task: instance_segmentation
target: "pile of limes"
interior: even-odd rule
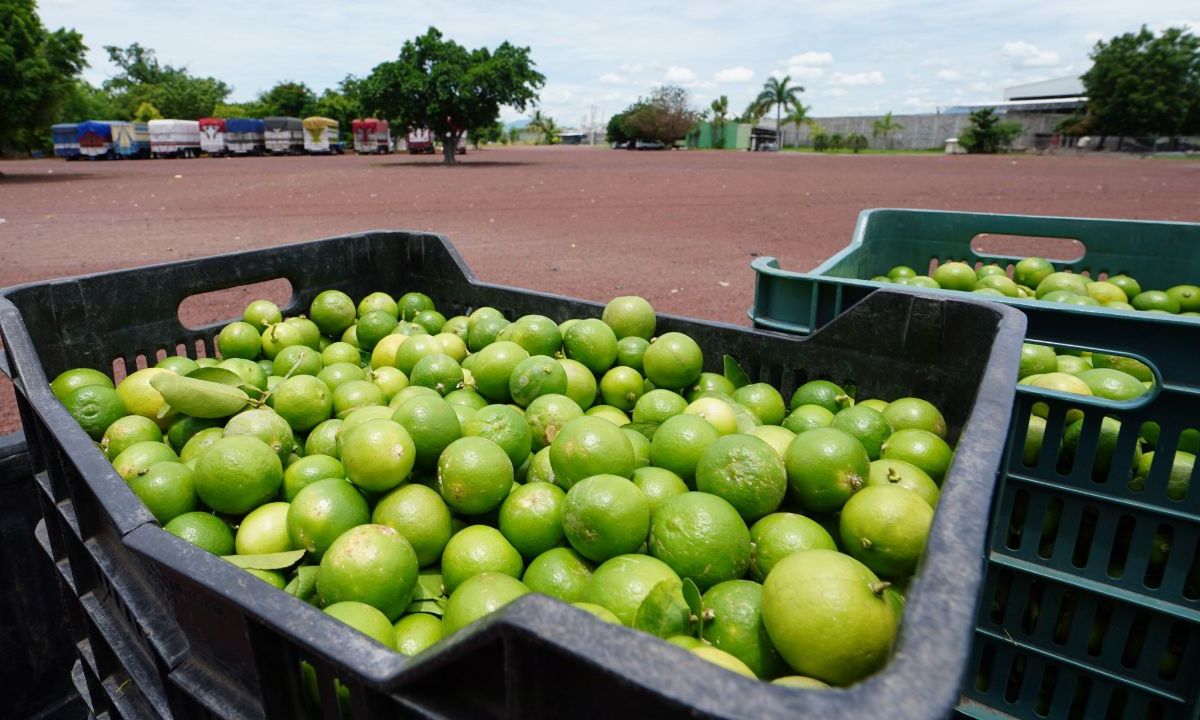
[[[1097,306],[1133,311],[1158,312],[1196,317],[1200,316],[1200,285],[1180,284],[1164,290],[1144,290],[1136,279],[1122,273],[1099,280],[1069,271],[1056,271],[1051,262],[1039,257],[1028,257],[1017,262],[1010,273],[999,264],[984,264],[977,269],[964,262],[953,261],[940,263],[929,275],[920,275],[911,267],[902,265],[891,268],[886,275],[874,276],[871,280],[915,287],[954,290],[986,295],[1033,299],[1074,305]]]
[[[333,289],[316,295],[306,317],[285,318],[272,302],[255,301],[216,338],[222,359],[172,357],[126,376],[115,389],[107,376],[90,369],[69,370],[52,383],[57,394],[164,528],[324,610],[399,652],[415,654],[528,592],[544,593],[603,619],[652,633],[736,672],[796,686],[849,685],[886,663],[899,625],[908,579],[917,571],[952,454],[943,413],[922,398],[855,399],[834,382],[813,379],[787,399],[768,383],[750,383],[734,359],[725,357],[725,374],[704,372],[704,353],[692,338],[676,331],[657,335],[654,309],[640,297],[618,297],[596,317],[557,321],[535,314],[511,320],[490,306],[446,319],[427,295],[371,293],[358,302]]]

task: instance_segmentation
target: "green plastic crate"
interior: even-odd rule
[[[1137,357],[1153,367],[1157,389],[1134,402],[1120,403],[1019,386],[990,524],[984,588],[977,614],[977,628],[958,713],[976,718],[1102,718],[1118,720],[1196,720],[1200,715],[1200,472],[1193,471],[1183,497],[1169,497],[1166,490],[1171,458],[1184,430],[1200,428],[1200,322],[1175,316],[1004,299],[1027,314],[1029,340],[1068,348],[1102,350]],[[769,257],[753,262],[759,277],[752,317],[758,326],[806,334],[821,326],[882,285],[846,276],[870,277],[898,264],[916,265],[933,258],[999,263],[1006,259],[972,252],[969,243],[979,232],[1075,238],[1087,246],[1083,258],[1055,266],[1098,274],[1128,273],[1154,289],[1200,278],[1200,225],[1130,221],[1084,220],[877,209],[862,214],[851,246],[809,274],[785,272]],[[1142,488],[1131,487],[1126,469],[1133,461],[1144,422],[1161,428],[1153,466]],[[1024,463],[1024,438],[1032,409],[1040,402],[1048,408],[1043,449],[1031,465]],[[1065,467],[1057,458],[1068,409],[1083,410],[1084,423],[1074,464]],[[1101,425],[1106,416],[1121,423],[1108,473],[1094,472]]]
[[[973,265],[992,262],[1010,266],[1020,257],[976,252],[972,247],[973,239],[980,234],[1073,239],[1083,244],[1081,256],[1071,261],[1051,260],[1056,268],[1101,277],[1124,273],[1135,277],[1145,289],[1164,290],[1176,284],[1200,284],[1200,224],[1151,221],[1008,215],[921,210],[875,209],[861,212],[851,244],[807,274],[781,269],[777,259],[763,256],[751,262],[756,274],[755,299],[750,314],[757,326],[789,332],[810,333],[883,284],[869,280],[898,265],[908,265],[926,273],[934,262],[961,260]],[[1118,311],[987,296],[993,300],[1028,309],[1043,308],[1067,314],[1091,311],[1117,315]],[[963,294],[953,291],[928,290],[935,293]],[[1134,317],[1153,320],[1142,312]]]

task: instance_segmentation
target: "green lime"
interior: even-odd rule
[[[586,410],[591,407],[595,401],[598,389],[596,378],[588,368],[578,361],[564,358],[559,360],[567,374],[567,388],[564,393],[578,404],[581,409]]]
[[[401,618],[395,623],[394,628],[396,636],[395,645],[397,651],[408,656],[414,656],[432,646],[442,638],[442,623],[439,617],[426,613],[412,613]]]
[[[271,374],[283,377],[305,375],[316,376],[324,367],[321,353],[304,345],[295,345],[281,349],[275,357],[272,366]]]
[[[858,492],[846,502],[840,515],[840,536],[847,553],[882,577],[900,579],[913,574],[923,553],[934,515],[933,508],[916,494],[902,488],[890,485],[869,485]]]
[[[386,293],[377,291],[369,294],[361,299],[357,307],[357,314],[360,317],[372,311],[384,311],[389,313],[394,317],[399,317],[399,310],[395,301],[391,296]]]
[[[513,467],[521,465],[530,454],[532,449],[532,430],[521,413],[508,405],[489,405],[475,412],[462,427],[463,436],[485,438],[492,441],[501,447],[508,456]]]
[[[638,399],[633,408],[633,421],[640,423],[654,423],[661,424],[671,417],[682,413],[688,405],[687,401],[677,393],[669,390],[661,389],[656,389],[648,391]]]
[[[856,405],[838,412],[831,427],[844,431],[857,439],[866,451],[870,460],[878,459],[882,445],[892,433],[893,429],[885,414],[871,408]]]
[[[179,375],[187,375],[191,372],[199,368],[197,362],[185,356],[168,356],[157,362],[155,367],[173,372]]]
[[[224,428],[209,428],[199,431],[185,443],[179,455],[180,461],[194,468],[195,463],[199,458],[211,445],[224,436]]]
[[[314,560],[319,560],[336,538],[349,529],[370,522],[370,514],[367,503],[357,488],[346,480],[337,478],[328,478],[313,482],[300,490],[290,503],[286,520],[289,536],[294,547],[306,550]]]
[[[341,457],[337,442],[338,433],[345,420],[332,418],[319,424],[309,432],[304,445],[305,455],[325,455],[335,458]]]
[[[649,503],[643,492],[628,479],[616,475],[598,474],[583,479],[573,484],[567,493],[562,508],[562,530],[572,547],[582,555],[595,562],[601,562],[616,556],[636,551],[645,542],[650,522]]]
[[[798,388],[793,394],[790,401],[789,410],[794,410],[804,405],[817,405],[835,414],[845,408],[850,407],[853,403],[853,399],[838,385],[826,380],[815,380],[806,383]]]
[[[1070,272],[1053,272],[1046,276],[1036,287],[1036,297],[1043,300],[1048,293],[1059,291],[1063,291],[1082,296],[1087,296],[1087,280],[1081,276]]]
[[[344,419],[353,411],[360,408],[374,406],[383,406],[387,404],[386,396],[382,388],[367,380],[349,380],[337,386],[332,393],[332,410],[336,418]]]
[[[1103,417],[1091,460],[1091,476],[1099,482],[1105,482],[1110,471],[1116,447],[1121,430],[1121,423],[1110,417]],[[1069,463],[1076,459],[1085,421],[1081,419],[1070,423],[1063,433],[1061,458]],[[1127,479],[1136,469],[1142,455],[1140,447],[1135,446],[1133,455],[1128,467],[1123,469],[1122,476]]]
[[[630,442],[634,452],[634,463],[635,469],[648,466],[650,465],[650,454],[651,442],[643,433],[636,429],[632,429],[629,425],[621,426],[621,430],[625,433]]]
[[[316,579],[317,592],[323,603],[327,605],[347,601],[363,602],[383,612],[391,622],[398,619],[410,602],[416,585],[418,570],[417,558],[409,542],[399,533],[390,527],[374,524],[365,524],[348,530],[334,541],[322,557]]]
[[[854,436],[835,428],[817,428],[798,435],[789,446],[785,455],[785,463],[790,489],[803,508],[810,511],[828,513],[837,512],[851,496],[864,484],[869,473],[869,458],[864,448]]]
[[[499,334],[511,323],[503,317],[488,316],[473,321],[469,326],[467,341],[467,345],[471,353],[477,353],[486,347],[499,340]]]
[[[685,393],[688,403],[704,396],[717,394],[731,396],[736,390],[732,382],[719,373],[702,372]]]
[[[571,605],[580,610],[587,612],[603,622],[616,625],[622,625],[621,620],[613,613],[604,607],[591,603],[579,602],[575,602]]]
[[[836,417],[834,413],[822,406],[814,404],[805,404],[797,407],[790,412],[781,425],[796,434],[800,434],[810,430],[832,426]]]
[[[421,484],[406,484],[397,488],[378,501],[370,518],[372,523],[387,526],[399,532],[412,546],[420,566],[424,567],[437,563],[452,534],[452,523],[450,510],[437,492]]]
[[[159,414],[166,404],[165,399],[149,382],[157,374],[170,372],[159,368],[146,368],[135,372],[127,376],[116,385],[116,392],[129,414],[139,415],[154,421],[164,432],[175,418],[170,414],[160,417]],[[93,386],[104,387],[103,383]]]
[[[635,460],[630,440],[620,428],[601,418],[585,416],[571,421],[564,425],[550,444],[550,462],[557,481],[563,488],[570,490],[577,482],[595,475],[608,474],[627,478],[633,473]]]
[[[545,551],[531,561],[525,571],[522,579],[531,591],[548,595],[566,602],[574,602],[582,595],[583,589],[592,573],[592,565],[580,554],[568,547],[557,547]]]
[[[300,331],[301,339],[300,343],[319,351],[321,334],[318,326],[306,317],[300,316],[296,317],[287,318],[284,322]]]
[[[1108,368],[1095,368],[1080,372],[1075,376],[1086,383],[1094,396],[1111,400],[1122,401],[1131,400],[1145,394],[1148,390],[1138,379],[1127,373],[1120,370]]]
[[[457,416],[450,405],[437,396],[420,396],[409,399],[396,410],[391,418],[407,430],[416,448],[416,459],[415,463],[418,468],[431,469],[436,468],[438,459],[448,445],[463,435]]]
[[[617,365],[631,368],[641,373],[644,368],[643,358],[645,351],[649,346],[649,341],[637,336],[628,336],[618,340],[617,347]]]
[[[234,536],[228,525],[218,517],[206,512],[193,511],[179,515],[164,525],[164,530],[215,555],[222,556],[234,554]]]
[[[655,433],[651,446],[651,462],[654,466],[664,468],[673,472],[686,482],[694,482],[697,465],[703,452],[720,438],[719,432],[708,422],[702,418],[688,414],[681,414],[670,418],[663,422]]]
[[[529,426],[532,434],[532,450],[536,452],[548,447],[566,424],[578,418],[583,417],[584,413],[572,399],[563,394],[544,394],[536,398],[526,407],[525,419]]]
[[[1107,282],[1117,286],[1124,292],[1128,299],[1136,296],[1142,292],[1142,288],[1138,281],[1127,275],[1124,274],[1108,277]]]
[[[594,405],[585,412],[585,416],[601,418],[619,428],[630,423],[630,418],[622,411],[614,407],[607,405]]]
[[[526,315],[502,329],[497,339],[512,341],[524,348],[531,356],[542,355],[553,357],[560,349],[562,345],[562,335],[556,323],[548,317],[537,315]]]
[[[419,325],[425,329],[429,334],[434,335],[440,333],[445,324],[446,320],[445,316],[441,313],[433,309],[420,310],[412,319],[413,323]]]
[[[97,384],[81,386],[72,391],[63,403],[67,410],[86,433],[94,440],[100,441],[111,424],[127,415],[127,410],[120,396],[114,388]]]
[[[795,437],[796,433],[786,428],[773,425],[760,425],[750,430],[747,434],[757,437],[767,442],[781,459],[783,457],[788,446]]]
[[[359,632],[391,649],[395,649],[395,635],[394,630],[386,615],[368,604],[356,601],[343,601],[325,607],[324,612],[351,627]],[[343,690],[339,682],[334,683],[339,689],[339,704],[343,705],[348,704],[348,698],[342,694]]]
[[[1053,265],[1048,261],[1039,257],[1029,257],[1021,260],[1016,263],[1013,270],[1013,278],[1018,284],[1032,288],[1036,288],[1047,276],[1054,272]]]
[[[282,483],[283,471],[279,457],[268,445],[258,438],[250,435],[230,435],[227,431],[225,436],[215,442],[198,458],[195,468],[194,482],[197,495],[209,507],[218,512],[233,514],[242,514],[260,505],[276,495]]]
[[[782,502],[788,487],[787,475],[783,461],[766,442],[749,435],[732,434],[722,437],[703,451],[696,466],[695,477],[697,490],[715,495],[729,502],[747,523],[774,511]]]
[[[659,506],[651,520],[648,548],[652,556],[664,562],[682,578],[691,578],[702,591],[724,580],[740,578],[749,567],[751,550],[749,530],[735,508],[722,498],[704,492],[690,492],[669,498]]]
[[[270,408],[258,408],[244,411],[236,415],[227,422],[224,431],[224,437],[245,436],[255,437],[267,444],[279,457],[282,463],[290,456],[295,446],[294,435],[287,421]]]
[[[145,472],[127,479],[129,486],[154,516],[159,523],[164,525],[180,515],[196,510],[199,503],[194,487],[192,470],[185,465],[174,461],[161,461],[149,466]]]
[[[275,323],[266,327],[261,335],[261,354],[265,359],[273,360],[283,348],[298,345],[304,345],[304,331],[300,328],[285,321]]]
[[[277,414],[285,420],[294,432],[302,432],[310,430],[322,422],[328,420],[332,411],[332,393],[324,382],[311,375],[299,375],[281,381],[273,391],[274,403],[272,407]]]
[[[513,369],[509,378],[509,391],[511,399],[520,406],[526,407],[537,398],[544,395],[555,394],[561,395],[567,388],[567,377],[565,369],[557,361],[550,357],[538,355],[528,357],[520,361]]]
[[[542,482],[557,484],[550,461],[550,452],[548,446],[536,452],[533,456],[528,467],[525,482],[527,483]]]
[[[971,291],[976,289],[978,284],[978,277],[975,270],[968,264],[961,262],[945,262],[936,267],[931,274],[932,278],[943,288],[948,290]]]
[[[498,529],[484,525],[471,525],[454,534],[446,545],[441,558],[441,569],[446,593],[451,594],[468,578],[486,572],[500,573],[515,578],[520,578],[525,568],[520,554]]]
[[[813,690],[818,690],[830,688],[828,684],[819,680],[805,676],[795,675],[789,675],[774,679],[770,682],[775,685]]]
[[[317,374],[317,378],[324,382],[331,392],[335,390],[342,385],[354,381],[366,381],[367,377],[366,373],[359,365],[346,362],[339,362],[327,365]]]
[[[1144,311],[1159,310],[1174,314],[1180,313],[1180,303],[1165,291],[1147,290],[1132,297],[1129,302],[1135,309]]]
[[[715,648],[730,654],[742,662],[759,678],[769,679],[790,673],[790,669],[772,645],[762,620],[762,586],[754,581],[734,579],[719,583],[704,593],[701,604],[702,612],[709,618],[704,625],[703,638]]]
[[[444,501],[455,511],[469,515],[476,515],[488,512],[498,507],[509,494],[514,478],[513,463],[503,448],[489,438],[469,436],[461,438],[451,443],[439,457],[437,475],[438,489]]]
[[[882,412],[891,432],[907,429],[919,429],[928,431],[940,437],[945,438],[947,433],[947,426],[943,416],[936,406],[923,399],[915,397],[905,397],[892,401]]]
[[[165,461],[178,461],[179,459],[171,448],[162,442],[146,441],[136,442],[129,446],[113,459],[112,464],[117,473],[124,479],[128,481],[135,476],[145,474],[152,465]]]
[[[426,311],[433,311],[435,308],[434,302],[429,296],[419,292],[408,292],[401,296],[397,301],[397,306],[401,319],[408,320],[412,320],[420,313]]]
[[[340,441],[340,459],[346,471],[346,477],[355,485],[365,490],[378,492],[389,490],[399,485],[407,479],[415,464],[416,452],[414,441],[406,429],[398,423],[390,420],[375,419],[349,429],[344,427]]]
[[[665,580],[654,587],[639,606],[634,618],[633,628],[663,639],[692,633],[692,614],[683,594],[681,580]]]
[[[776,564],[764,583],[762,597],[762,618],[772,644],[794,671],[839,686],[853,684],[880,669],[887,661],[895,639],[899,622],[897,610],[884,585],[866,566],[846,555],[831,550],[813,549],[791,554]]]
[[[643,298],[636,296],[621,296],[613,299],[606,305],[601,319],[612,328],[617,338],[637,337],[647,340],[653,337],[656,324],[656,315],[650,303]]]
[[[90,368],[74,368],[58,375],[50,384],[51,391],[60,402],[65,402],[66,398],[74,391],[82,387],[91,385],[114,388],[113,381],[105,374]]]
[[[908,266],[900,265],[892,268],[888,271],[887,276],[890,280],[894,281],[903,278],[908,278],[915,277],[917,274],[915,270]]]
[[[523,556],[533,558],[558,545],[563,539],[563,513],[565,493],[557,486],[541,482],[514,487],[499,509],[498,524],[500,531]]]
[[[287,515],[290,503],[282,502],[271,502],[257,507],[244,517],[238,527],[235,537],[235,552],[240,555],[266,554],[284,552],[294,549],[287,528]]]
[[[285,467],[283,481],[283,499],[288,502],[292,501],[301,489],[318,480],[329,478],[345,478],[345,472],[342,463],[334,457],[321,454],[309,454]]]
[[[748,408],[755,416],[761,424],[770,425],[780,425],[788,412],[782,396],[775,388],[766,383],[755,383],[736,389],[732,395],[733,400]]]
[[[811,549],[837,550],[834,539],[824,527],[810,518],[795,513],[777,512],[761,518],[750,527],[752,547],[750,569],[754,578],[760,581],[766,578],[773,567],[786,556],[799,551]]]
[[[348,327],[354,323],[356,318],[356,307],[352,299],[343,292],[335,290],[327,290],[318,294],[312,301],[309,311],[309,317],[318,327],[323,334],[330,336],[339,336]]]
[[[206,429],[223,427],[223,419],[206,419],[183,415],[177,417],[168,430],[166,436],[168,444],[177,452],[181,452],[191,438],[201,431]],[[125,416],[131,418],[141,416]]]
[[[643,355],[643,362],[646,378],[657,387],[675,390],[680,390],[689,386],[699,378],[704,364],[704,358],[702,350],[694,340],[686,335],[678,332],[669,332],[654,339]]]
[[[632,627],[639,607],[652,590],[660,583],[666,580],[680,581],[679,576],[665,563],[653,557],[637,554],[628,554],[609,559],[594,570],[584,586],[578,600],[602,606],[617,616],[625,626]]]
[[[162,432],[154,421],[139,415],[128,415],[114,421],[106,430],[100,442],[100,447],[107,459],[111,462],[127,448],[140,442],[148,442],[161,443],[163,439]]]
[[[932,507],[936,508],[940,493],[938,486],[924,471],[908,462],[892,459],[881,459],[871,462],[867,485],[894,485],[911,491]],[[1044,425],[1044,421],[1039,418],[1033,418],[1039,421]]]
[[[511,401],[511,379],[518,366],[530,357],[525,349],[515,343],[507,341],[497,341],[479,351],[470,370],[475,381],[475,387],[482,395],[494,402],[503,403]]]
[[[422,356],[415,364],[409,377],[412,384],[418,386],[425,387],[435,390],[439,395],[444,396],[462,386],[464,376],[460,365],[455,359],[443,353]]]
[[[660,505],[667,499],[688,492],[689,488],[679,476],[669,470],[662,468],[650,466],[636,468],[633,473],[632,478],[633,483],[645,494],[648,501],[651,515],[655,512]]]
[[[881,456],[884,459],[893,459],[906,461],[925,471],[939,486],[943,479],[953,458],[953,452],[943,439],[928,431],[916,429],[905,429],[896,432],[885,442]]]
[[[361,351],[357,347],[341,341],[332,343],[321,352],[321,359],[325,367],[336,364],[345,363],[358,367],[362,360]]]
[[[1145,364],[1135,359],[1123,356],[1095,353],[1091,356],[1094,368],[1103,368],[1119,370],[1133,376],[1140,381],[1154,381],[1153,371]]]
[[[222,358],[241,358],[254,360],[258,358],[262,349],[261,335],[258,329],[250,323],[238,321],[230,323],[223,327],[216,339],[217,348]]]
[[[630,411],[634,409],[637,402],[643,394],[645,389],[645,381],[638,371],[626,366],[615,366],[608,370],[601,379],[599,385],[601,397],[604,403],[625,411]]]
[[[369,381],[378,386],[384,393],[385,400],[390,401],[398,394],[409,387],[409,379],[397,368],[389,366],[383,366],[372,369],[368,376]]]
[[[501,573],[485,572],[467,579],[448,599],[442,621],[443,636],[448,636],[468,625],[500,609],[517,598],[528,593],[529,589],[520,581]]]
[[[268,300],[257,300],[248,304],[243,313],[243,320],[256,328],[264,328],[271,324],[281,322],[283,318],[279,308],[276,304]]]
[[[563,333],[563,345],[566,356],[581,363],[593,373],[599,375],[612,366],[617,356],[617,338],[612,329],[600,319],[584,319],[575,323]]]

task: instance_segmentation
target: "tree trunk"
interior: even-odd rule
[[[443,165],[452,165],[456,163],[456,157],[455,157],[457,142],[457,136],[452,133],[443,138]]]
[[[779,152],[782,148],[782,137],[781,114],[781,104],[776,104],[776,121],[777,138],[775,150]]]

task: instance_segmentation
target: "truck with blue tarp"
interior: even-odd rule
[[[76,124],[76,137],[81,157],[92,159],[105,159],[114,157],[112,137],[112,128],[108,122],[90,120]]]
[[[55,156],[65,158],[69,160],[77,160],[80,156],[80,149],[76,123],[60,123],[51,126],[53,146]]]
[[[265,147],[265,132],[264,121],[260,119],[234,118],[225,119],[225,141],[227,153],[238,155],[263,155]]]

